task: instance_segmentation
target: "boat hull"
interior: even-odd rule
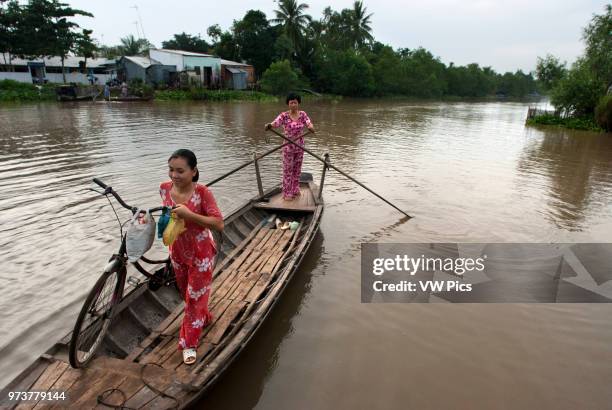
[[[5,397],[8,391],[57,390],[66,391],[71,401],[69,406],[93,408],[102,397],[106,403],[134,408],[183,408],[198,400],[208,391],[239,355],[256,333],[270,313],[300,265],[318,230],[323,211],[323,201],[318,196],[318,188],[310,178],[299,183],[302,195],[295,202],[282,202],[279,186],[251,200],[225,218],[225,231],[218,242],[220,250],[213,277],[212,291],[209,305],[216,320],[203,331],[196,365],[184,366],[181,353],[177,350],[178,332],[182,321],[183,303],[175,287],[163,287],[154,293],[144,284],[131,287],[115,310],[113,321],[99,351],[86,369],[73,369],[68,365],[67,350],[71,335],[67,335],[16,377],[1,393]],[[276,218],[300,222],[296,231],[278,229],[275,224]]]

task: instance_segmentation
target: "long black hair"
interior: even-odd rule
[[[173,159],[180,158],[185,159],[189,167],[193,169],[197,167],[197,159],[195,155],[191,150],[187,149],[178,149],[169,157],[168,162]],[[197,182],[199,178],[199,170],[196,169],[196,174],[192,177],[192,182]]]

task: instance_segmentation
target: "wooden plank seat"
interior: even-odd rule
[[[267,201],[255,202],[254,207],[258,209],[287,211],[302,212],[314,212],[316,209],[316,202],[314,196],[314,194],[307,183],[300,183],[300,195],[291,201],[284,200],[281,192],[271,196]]]

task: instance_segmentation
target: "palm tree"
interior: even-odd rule
[[[294,0],[279,0],[279,6],[278,10],[275,10],[276,18],[271,20],[271,22],[282,25],[288,38],[292,41],[294,48],[297,48],[301,37],[311,19],[309,15],[304,14],[304,10],[308,8],[309,6],[303,3],[299,4]]]
[[[143,38],[137,39],[131,34],[126,37],[120,39],[121,43],[119,47],[122,54],[130,56],[137,55],[144,55],[151,47],[152,49],[152,44],[147,40]]]
[[[373,36],[371,35],[370,18],[372,17],[373,13],[366,15],[367,8],[363,6],[363,1],[355,1],[353,6],[351,26],[350,29],[355,48],[357,49],[364,45],[365,43],[373,40]]]

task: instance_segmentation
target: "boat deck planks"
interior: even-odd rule
[[[300,185],[300,195],[291,201],[284,200],[281,192],[274,195],[266,202],[259,202],[255,204],[255,207],[259,209],[274,210],[299,211],[304,212],[314,212],[316,208],[316,203],[313,192],[308,185],[302,182]]]

